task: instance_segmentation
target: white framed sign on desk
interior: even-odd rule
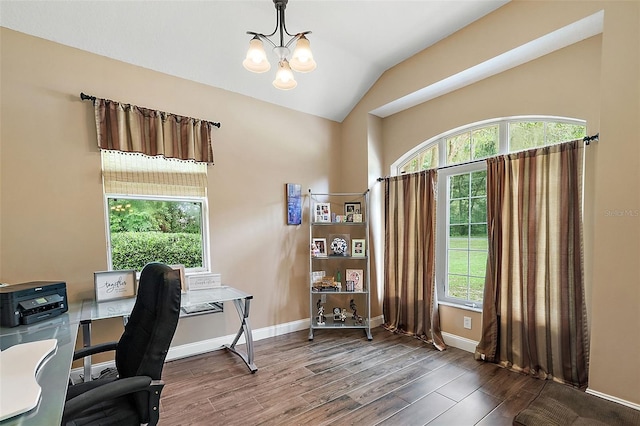
[[[116,270],[114,271],[103,271],[94,273],[95,300],[99,302],[118,299],[134,297],[136,294],[136,270]]]

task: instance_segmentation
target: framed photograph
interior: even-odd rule
[[[354,257],[365,257],[366,250],[365,249],[365,239],[354,239],[352,240],[351,251],[351,256]]]
[[[364,288],[363,281],[363,269],[346,269],[345,273],[346,277],[347,283],[352,282],[353,284],[353,291],[357,292],[361,292]],[[348,287],[349,289],[349,284]]]
[[[286,184],[287,204],[287,225],[300,225],[302,222],[302,207],[301,184],[288,183]]]
[[[331,214],[330,203],[315,203],[314,208],[315,222],[326,222],[330,223],[332,218]]]
[[[116,270],[114,271],[108,271],[94,272],[94,277],[95,299],[97,302],[134,297],[136,294],[136,270]]]
[[[344,204],[344,213],[346,218],[345,222],[354,222],[354,215],[357,214],[361,214],[361,203],[359,202],[348,202]]]
[[[313,238],[312,241],[312,245],[311,249],[312,251],[312,255],[315,257],[327,257],[327,250],[326,239],[324,238]]]
[[[312,283],[314,283],[321,282],[325,275],[325,271],[312,271],[311,273],[311,277]]]
[[[349,256],[350,250],[350,238],[349,234],[331,234],[328,241],[329,247],[329,256]]]
[[[181,289],[182,292],[186,292],[187,288],[186,289],[187,284],[185,276],[185,266],[181,264],[178,264],[174,265],[167,265],[170,267],[174,270],[180,271]]]

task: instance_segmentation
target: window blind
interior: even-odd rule
[[[145,155],[118,151],[101,150],[104,190],[105,194],[140,195],[172,196],[183,197],[206,197],[207,179],[207,168],[206,163],[199,163],[161,157],[150,157]]]

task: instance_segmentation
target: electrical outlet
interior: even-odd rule
[[[326,303],[326,294],[321,294],[321,303]]]
[[[464,323],[464,328],[466,329],[470,329],[472,328],[471,321],[471,317],[465,317],[467,316],[463,317]]]

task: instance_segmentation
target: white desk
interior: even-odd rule
[[[64,407],[69,376],[78,329],[80,306],[70,306],[68,312],[52,319],[39,323],[14,327],[0,327],[0,349],[4,350],[17,344],[57,338],[57,347],[53,355],[46,359],[39,370],[36,379],[42,390],[39,404],[33,409],[27,412],[0,422],[0,426],[35,426],[60,424]],[[2,392],[21,391],[10,389],[1,389]]]
[[[253,343],[252,334],[249,321],[250,303],[253,296],[229,286],[221,286],[212,289],[198,290],[182,293],[181,302],[181,308],[185,308],[206,303],[217,304],[229,301],[233,302],[240,319],[240,327],[232,343],[223,347],[241,357],[252,373],[256,372],[257,368],[254,362]],[[82,327],[83,347],[91,346],[91,321],[117,317],[122,317],[126,323],[135,303],[135,298],[129,298],[103,302],[97,302],[93,300],[84,300],[82,306],[81,323]],[[84,380],[91,380],[91,357],[84,357]],[[220,312],[221,310],[212,310],[188,314],[181,309],[180,318],[211,313]],[[236,349],[236,344],[244,333],[246,344],[246,353]]]

